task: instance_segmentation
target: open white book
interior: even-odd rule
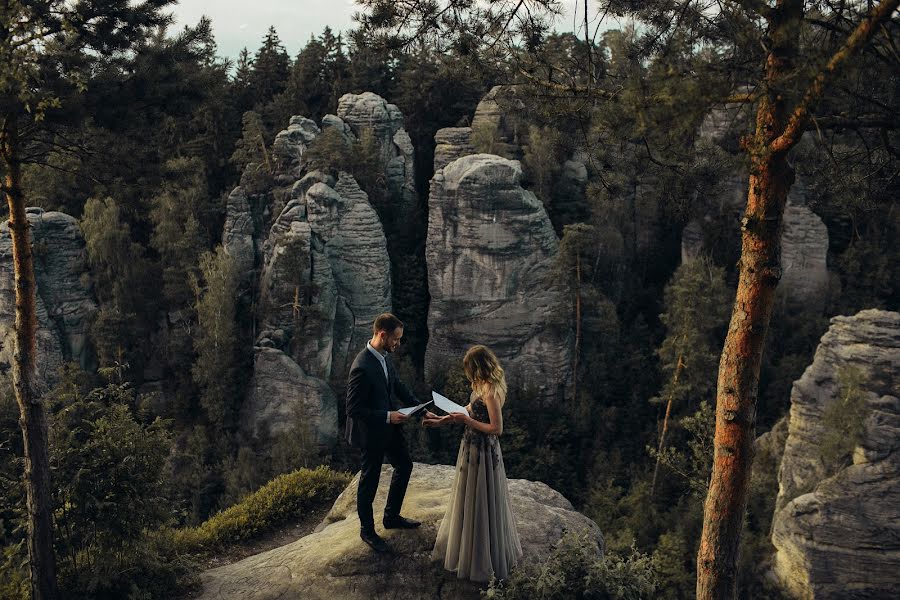
[[[432,403],[432,401],[428,401],[423,403],[416,406],[402,408],[397,411],[407,416],[410,416],[418,412],[428,405]]]
[[[449,414],[457,413],[468,414],[468,412],[464,406],[459,405],[438,393],[434,391],[432,393],[434,403],[436,407]]]

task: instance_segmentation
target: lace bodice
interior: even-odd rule
[[[488,434],[479,431],[471,427],[466,427],[463,436],[463,446],[469,445],[476,450],[470,458],[475,461],[480,453],[488,452],[490,456],[492,464],[496,466],[499,458],[499,443],[496,435]],[[470,399],[471,403],[470,412],[471,417],[476,420],[483,423],[490,423],[489,413],[486,405],[481,397],[475,397],[474,391]]]
[[[489,413],[486,405],[480,397],[476,397],[471,400],[472,403],[471,408],[471,417],[478,421],[485,423],[490,423]]]

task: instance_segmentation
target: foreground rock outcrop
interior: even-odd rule
[[[204,591],[202,598],[206,600],[300,598],[307,600],[367,600],[385,598],[396,600],[435,598],[446,600],[476,599],[480,597],[477,584],[460,580],[429,559],[439,524],[445,512],[454,473],[453,466],[415,464],[404,504],[403,515],[423,521],[422,527],[413,531],[379,529],[393,549],[392,553],[381,555],[374,554],[359,538],[359,524],[355,508],[358,477],[350,483],[316,531],[290,544],[201,574]],[[509,480],[510,494],[524,553],[523,564],[535,564],[548,556],[552,546],[567,531],[588,531],[598,541],[598,556],[603,550],[603,538],[596,524],[576,511],[562,495],[542,483],[524,480]],[[374,508],[376,517],[383,512],[391,470],[387,465],[383,470]]]
[[[494,350],[508,371],[511,385],[528,386],[551,400],[560,400],[568,383],[571,360],[570,342],[563,328],[554,325],[567,301],[553,283],[553,263],[558,250],[559,242],[544,207],[534,194],[521,187],[522,170],[519,162],[488,154],[476,154],[458,158],[436,172],[431,183],[428,236],[425,250],[431,299],[428,316],[430,336],[425,360],[426,374],[430,375],[461,359],[466,350],[473,344],[486,344]]]
[[[777,551],[774,560],[774,574],[788,592],[798,598],[834,599],[895,598],[900,585],[900,383],[895,376],[900,372],[900,313],[867,309],[851,317],[835,317],[817,349],[813,363],[793,386],[788,434],[779,473],[779,491],[773,523],[772,541]],[[852,452],[852,463],[839,468],[824,463],[821,448],[827,434],[823,417],[828,406],[842,400],[841,375],[848,368],[856,368],[864,377],[856,393],[862,394],[867,410],[861,442]]]
[[[92,293],[85,241],[75,218],[63,213],[31,207],[26,210],[31,227],[36,285],[37,334],[36,339],[37,355],[35,366],[37,380],[46,386],[55,384],[58,369],[64,362],[74,361],[87,371],[95,368],[95,358],[89,342],[89,329],[98,309]],[[15,290],[12,244],[8,224],[5,220],[0,226],[0,374],[12,378],[11,368],[14,354]]]

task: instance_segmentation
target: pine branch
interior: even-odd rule
[[[794,110],[782,134],[771,143],[770,148],[772,152],[786,152],[798,142],[812,110],[821,97],[827,84],[833,79],[839,67],[862,48],[874,34],[879,24],[890,18],[900,4],[900,0],[884,0],[859,24],[842,48],[835,53],[824,68],[815,78],[805,93],[803,98]]]
[[[747,11],[765,19],[768,20],[773,16],[773,9],[763,0],[731,0],[729,4],[735,4]]]

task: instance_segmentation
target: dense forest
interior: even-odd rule
[[[81,362],[66,362],[39,395],[47,414],[53,542],[60,592],[70,598],[169,598],[195,585],[191,561],[160,541],[164,533],[201,525],[277,477],[308,466],[355,473],[357,459],[343,441],[324,448],[300,424],[265,448],[243,434],[240,426],[263,304],[222,247],[229,195],[233,189],[271,190],[277,173],[268,163],[276,135],[297,115],[321,122],[347,93],[373,92],[399,108],[414,151],[416,206],[403,215],[392,202],[370,137],[351,143],[327,132],[310,143],[308,164],[353,175],[384,223],[391,269],[393,310],[407,326],[397,361],[402,376],[424,398],[434,389],[466,394],[460,355],[441,372],[425,371],[429,301],[425,247],[437,130],[470,125],[478,105],[493,88],[504,125],[472,131],[475,150],[520,160],[526,188],[541,201],[560,240],[552,285],[562,291],[553,326],[575,344],[567,400],[553,405],[523,383],[511,379],[503,442],[509,477],[544,481],[599,525],[611,556],[643,555],[658,582],[655,598],[691,598],[696,593],[696,560],[713,460],[717,371],[739,282],[743,206],[724,201],[737,180],[745,203],[755,114],[737,97],[768,93],[761,69],[760,21],[749,20],[736,1],[667,13],[663,3],[592,2],[589,14],[620,16],[621,28],[558,33],[538,11],[554,2],[528,2],[535,14],[458,8],[435,18],[415,7],[398,27],[406,3],[361,2],[357,28],[337,35],[328,27],[289,57],[274,25],[257,47],[232,61],[219,55],[208,19],[176,32],[155,8],[125,9],[126,2],[103,2],[119,12],[113,21],[69,20],[82,34],[37,48],[18,69],[3,67],[4,153],[15,144],[24,205],[74,216],[84,239],[96,312],[88,325]],[[897,18],[889,15],[868,45],[848,59],[825,93],[805,136],[789,156],[792,180],[827,230],[827,282],[812,301],[777,291],[762,355],[756,402],[756,435],[766,432],[789,412],[792,386],[809,364],[831,317],[873,308],[897,311],[900,297],[898,85]],[[0,597],[29,597],[24,450],[12,374],[3,372],[0,405]],[[777,465],[758,455],[747,497],[737,585],[742,598],[778,597],[765,574],[772,552],[769,536],[777,485]],[[846,40],[867,3],[819,3],[797,18],[793,87],[777,91],[794,101]],[[456,458],[457,432],[408,429],[414,461],[448,463]],[[52,25],[55,17],[26,2],[23,9],[3,8],[4,30],[18,40]],[[575,156],[588,171],[582,189],[574,191],[564,165]],[[683,261],[684,231],[700,223],[697,257]],[[329,379],[341,412],[346,372]],[[53,248],[34,245],[34,262],[48,261]],[[6,36],[0,44],[5,59],[20,56]],[[17,96],[17,76],[40,83]],[[314,306],[304,316],[304,331],[316,331]],[[726,123],[715,137],[708,132],[714,116]],[[11,161],[0,167],[12,182]]]

